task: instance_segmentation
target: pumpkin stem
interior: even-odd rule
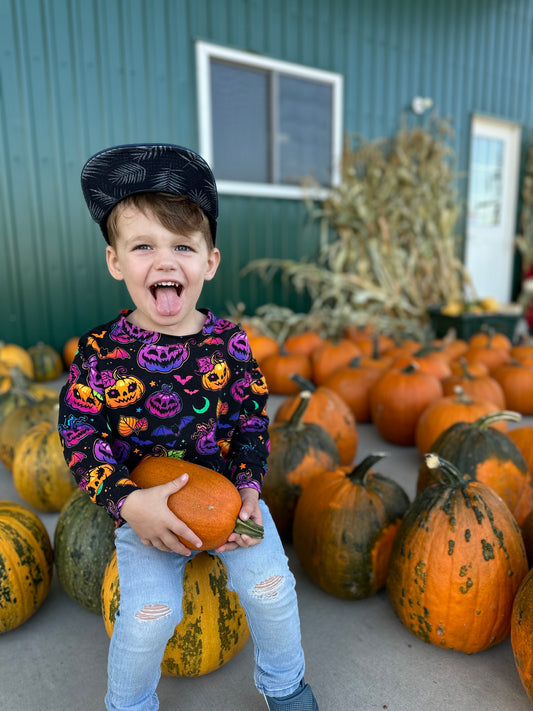
[[[443,351],[439,346],[428,344],[417,350],[413,355],[413,357],[421,358],[433,353]]]
[[[410,374],[416,372],[419,370],[419,366],[417,362],[416,361],[412,361],[404,368],[399,372]]]
[[[468,405],[473,403],[473,400],[465,393],[463,388],[459,385],[455,385],[453,389],[455,396],[455,402]]]
[[[368,455],[357,465],[353,468],[351,472],[347,474],[347,478],[354,482],[365,482],[368,474],[373,465],[388,454],[385,452],[376,452]]]
[[[379,345],[379,336],[377,333],[373,338],[372,359],[377,360],[378,360],[380,356]]]
[[[454,464],[447,460],[440,457],[437,453],[432,452],[425,454],[425,463],[429,470],[439,470],[447,478],[449,483],[455,485],[459,484],[464,485],[467,483],[460,472]]]
[[[475,376],[470,372],[468,362],[464,357],[459,358],[459,362],[461,369],[463,377],[464,377],[469,380],[474,380]]]
[[[12,385],[13,389],[19,390],[26,391],[29,379],[26,376],[18,366],[14,366],[16,367],[11,368],[9,373],[12,381]],[[31,396],[37,403],[37,398]]]
[[[305,390],[300,393],[296,408],[287,424],[288,427],[292,429],[299,429],[303,427],[302,419],[309,404],[312,393],[308,390]]]
[[[309,380],[297,373],[293,373],[290,377],[298,386],[303,391],[308,391],[313,392],[316,390],[316,386]]]
[[[505,410],[486,414],[482,416],[472,423],[472,426],[477,428],[483,431],[489,428],[494,423],[502,420],[518,422],[523,418],[520,413],[513,411]]]
[[[235,527],[233,532],[242,535],[247,535],[253,538],[257,538],[264,539],[264,528],[262,525],[258,524],[251,520],[244,521],[237,517]]]

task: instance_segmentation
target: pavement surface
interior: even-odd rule
[[[306,678],[312,685],[322,711],[531,711],[532,706],[521,684],[514,662],[509,639],[486,651],[473,655],[438,648],[423,642],[409,632],[396,617],[383,590],[363,601],[345,601],[326,594],[308,579],[289,544],[287,551],[297,581],[304,648],[306,655]],[[54,577],[50,593],[40,609],[24,625],[0,637],[0,711],[104,711],[108,639],[101,617],[82,608],[68,597]],[[243,651],[216,672],[197,678],[162,678],[158,689],[161,711],[262,711],[266,704],[253,685],[253,648],[249,641]],[[412,499],[415,493],[420,457],[414,448],[393,446],[383,440],[371,424],[359,424],[358,462],[369,452],[384,451],[389,455],[378,464],[379,471],[397,481]],[[13,486],[11,473],[0,464],[0,498],[24,503]],[[44,523],[52,540],[58,515],[35,511]],[[269,407],[272,416],[282,398],[272,396]]]

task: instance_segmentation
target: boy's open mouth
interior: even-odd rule
[[[171,315],[179,309],[180,300],[183,290],[183,286],[177,282],[167,281],[163,281],[155,284],[150,287],[151,293],[155,300],[158,312],[162,315]]]

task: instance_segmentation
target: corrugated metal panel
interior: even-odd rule
[[[67,337],[109,317],[127,303],[122,287],[106,274],[103,243],[90,220],[79,189],[79,169],[92,152],[110,144],[140,140],[169,140],[197,147],[197,126],[194,41],[200,39],[342,73],[345,78],[345,130],[371,138],[396,132],[402,114],[411,123],[420,120],[407,111],[414,95],[430,96],[441,115],[454,117],[458,169],[467,169],[470,116],[474,111],[507,118],[529,128],[533,121],[531,97],[533,4],[528,0],[312,0],[0,0],[0,39],[2,48],[0,126],[0,292],[2,307],[0,338],[29,345],[41,339],[60,347]],[[290,289],[279,280],[265,287],[256,277],[236,279],[239,269],[253,257],[312,255],[317,245],[317,228],[309,224],[305,208],[299,202],[224,196],[221,200],[220,243],[224,251],[221,272],[205,292],[215,309],[243,300],[251,310],[268,299],[303,307],[306,300],[292,297]]]

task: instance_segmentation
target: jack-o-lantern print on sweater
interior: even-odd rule
[[[145,456],[173,456],[201,464],[224,474],[239,488],[250,487],[261,490],[269,450],[268,419],[266,412],[267,390],[264,378],[252,355],[246,333],[237,326],[206,311],[206,319],[202,332],[186,337],[176,337],[143,330],[127,321],[128,312],[124,311],[116,319],[93,330],[81,338],[68,380],[60,394],[59,431],[65,458],[79,486],[120,522],[120,503],[135,487],[128,474]]]

